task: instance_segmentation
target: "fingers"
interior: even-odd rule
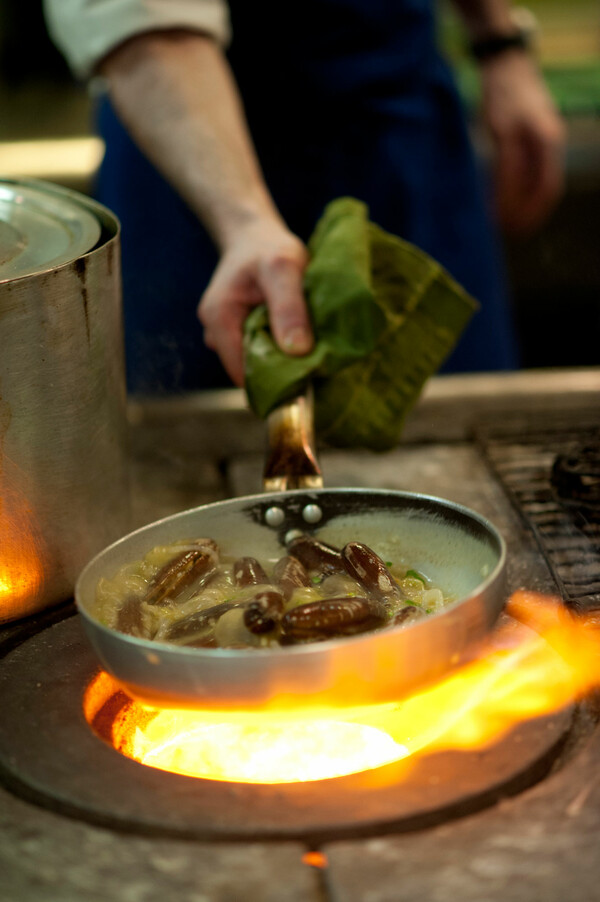
[[[217,352],[226,371],[234,384],[241,387],[244,381],[243,338],[243,325],[250,309],[262,301],[262,297],[249,281],[237,283],[228,268],[218,268],[199,304],[198,316],[204,327],[204,341],[207,346]]]
[[[286,231],[273,240],[271,236],[253,235],[251,240],[246,238],[224,255],[198,307],[198,315],[204,327],[204,342],[218,353],[225,368],[234,384],[241,386],[244,382],[243,337],[244,322],[252,308],[263,302],[268,306],[270,323],[275,341],[289,355],[304,355],[312,348],[313,340],[308,313],[303,294],[303,274],[308,258],[307,251],[299,240]]]
[[[281,349],[292,356],[301,356],[309,352],[313,345],[313,337],[303,291],[303,273],[308,258],[303,250],[302,253],[296,252],[292,255],[279,255],[269,259],[260,265],[258,275],[258,282],[264,293],[264,298],[268,308],[270,323],[274,338]]]
[[[561,194],[564,186],[563,143],[560,133],[546,135],[532,130],[526,124],[516,132],[502,138],[497,144],[496,183],[497,209],[500,221],[508,230],[519,232],[531,232],[547,218]]]
[[[524,212],[524,220],[527,227],[533,229],[542,223],[553,209],[564,189],[564,159],[563,144],[558,135],[535,134],[526,136],[525,140],[529,171],[528,199]]]
[[[520,141],[506,137],[497,141],[495,167],[495,196],[497,213],[500,222],[505,228],[513,229],[519,221],[525,174],[524,160],[520,150]]]
[[[563,123],[536,67],[526,53],[505,53],[482,67],[483,115],[495,145],[496,205],[500,221],[508,230],[524,232],[531,231],[540,225],[551,211],[561,194],[563,187],[565,132]]]

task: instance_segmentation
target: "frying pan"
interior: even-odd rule
[[[324,489],[314,453],[310,404],[303,398],[278,410],[269,421],[270,452],[263,480],[268,492],[205,505],[179,513],[144,527],[109,546],[88,563],[76,583],[75,596],[86,633],[103,665],[129,695],[147,704],[166,707],[237,708],[337,705],[351,706],[396,700],[437,678],[468,658],[476,644],[491,630],[505,603],[505,543],[495,527],[480,515],[460,505],[427,495],[396,491],[353,488]],[[236,649],[190,648],[133,637],[104,626],[92,614],[98,579],[113,576],[121,566],[144,556],[151,548],[190,537],[211,536],[226,554],[272,560],[282,555],[289,532],[302,531],[339,546],[353,540],[368,544],[383,557],[401,550],[403,559],[456,599],[441,611],[406,626],[389,628],[350,637],[288,647]]]

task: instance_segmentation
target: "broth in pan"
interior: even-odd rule
[[[455,599],[404,560],[400,550],[386,545],[384,557],[372,547],[354,540],[339,546],[299,533],[289,542],[282,557],[267,560],[224,553],[212,538],[198,537],[156,546],[140,559],[122,566],[113,577],[99,580],[92,614],[103,624],[122,633],[181,646],[209,648],[260,648],[316,642],[409,624],[438,611]]]

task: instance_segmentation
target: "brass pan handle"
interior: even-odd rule
[[[312,391],[298,397],[274,410],[267,419],[268,437],[268,447],[267,458],[263,474],[263,483],[265,491],[269,492],[303,488],[323,488],[323,480],[316,456],[315,444]]]

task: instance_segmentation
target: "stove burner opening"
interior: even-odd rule
[[[90,705],[89,696],[95,697],[92,710],[100,697],[107,699],[91,721],[93,730],[122,754],[148,766],[193,777],[231,782],[271,784],[326,780],[380,767],[405,758],[411,752],[378,724],[383,712],[377,710],[321,712],[287,715],[283,712],[215,712],[169,709],[151,709],[131,699],[118,689],[110,677],[102,671],[87,689],[86,708]]]
[[[598,642],[579,618],[529,593],[517,593],[489,646],[490,653],[398,705],[371,709],[367,725],[388,733],[397,745],[405,745],[412,754],[395,761],[345,776],[283,783],[245,783],[213,778],[198,779],[144,765],[115,750],[113,725],[126,721],[124,709],[133,704],[108,675],[98,676],[98,664],[78,617],[69,617],[23,641],[0,661],[0,678],[4,687],[4,716],[0,723],[0,778],[7,789],[29,801],[93,824],[141,835],[229,841],[303,839],[314,849],[324,840],[412,832],[478,812],[537,783],[583,748],[596,723],[597,710],[587,702],[586,689],[598,683]],[[138,708],[134,727],[143,731],[156,720],[156,712]]]
[[[365,772],[375,772],[399,761],[407,773],[419,757],[440,750],[485,748],[497,742],[521,722],[562,709],[597,681],[600,670],[596,633],[552,600],[521,591],[512,597],[506,617],[478,658],[438,683],[401,702],[348,709],[337,708],[296,711],[223,712],[149,708],[127,697],[107,673],[100,673],[87,688],[84,707],[86,718],[95,733],[124,755],[144,765],[197,778],[238,783],[274,784],[319,781]]]

